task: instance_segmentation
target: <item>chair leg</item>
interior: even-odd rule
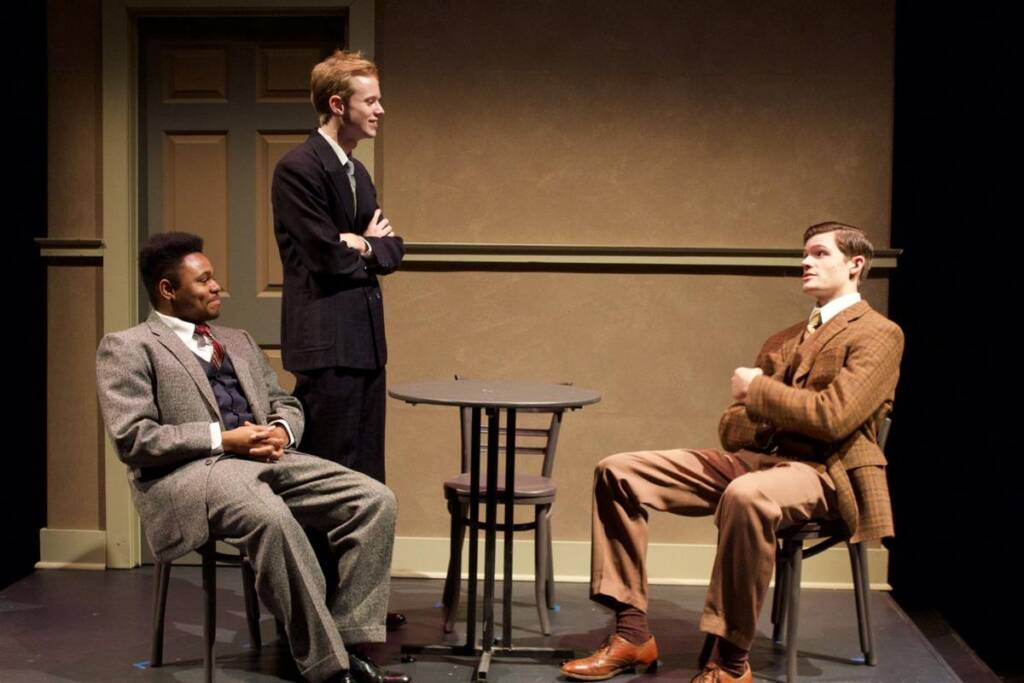
[[[777,544],[775,562],[775,580],[771,612],[771,621],[773,625],[772,641],[776,651],[781,651],[782,644],[781,637],[785,619],[785,598],[786,594],[785,583],[787,575],[786,566],[787,559],[786,554],[781,544]]]
[[[216,570],[215,543],[212,539],[200,550],[203,559],[202,572],[202,589],[204,597],[204,621],[203,626],[204,648],[204,667],[206,683],[212,683],[213,676],[214,645],[216,636],[215,629],[216,595]]]
[[[873,636],[870,617],[869,601],[869,586],[867,560],[867,549],[865,543],[849,543],[848,545],[854,581],[855,599],[858,621],[858,628],[861,648],[867,665],[875,666],[877,662],[873,644]]]
[[[544,516],[544,520],[548,541],[547,564],[545,570],[546,574],[545,579],[545,594],[546,604],[548,609],[554,609],[556,603],[553,567],[552,537],[551,528],[551,509],[550,506]]]
[[[799,616],[801,572],[802,568],[802,542],[796,540],[792,546],[789,574],[787,581],[789,591],[785,618],[787,622],[786,630],[787,682],[794,683],[797,679],[797,665],[798,643],[797,637]]]
[[[242,559],[241,566],[245,609],[251,645],[253,649],[260,650],[262,646],[262,639],[260,629],[260,609],[255,587],[255,572],[247,557]]]
[[[171,563],[156,562],[155,571],[153,626],[153,636],[150,663],[150,667],[160,667],[162,663],[164,624],[167,594],[171,568]]]
[[[551,549],[546,516],[548,510],[548,506],[536,506],[535,511],[535,545],[534,549],[535,561],[535,601],[542,632],[545,635],[550,635],[551,630],[546,601],[547,571]]]
[[[450,500],[448,506],[451,518],[450,533],[450,555],[446,578],[442,596],[442,602],[444,609],[444,623],[443,628],[445,633],[451,633],[454,628],[454,622],[457,614],[461,588],[461,568],[462,550],[465,533],[465,527],[463,520],[468,511],[468,505],[461,504],[456,500]]]
[[[698,660],[698,669],[703,670],[709,661],[711,657],[717,637],[714,634],[708,633],[705,638]]]

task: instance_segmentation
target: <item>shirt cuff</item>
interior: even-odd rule
[[[223,453],[222,442],[222,435],[219,423],[215,422],[211,422],[209,426],[210,427],[211,445],[211,453],[214,455],[218,455]]]
[[[286,432],[288,436],[288,443],[284,445],[287,449],[296,446],[294,436],[288,423],[284,420],[279,419],[277,420],[270,421],[269,425],[278,425],[282,427]]]

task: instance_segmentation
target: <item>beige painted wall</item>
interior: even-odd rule
[[[888,246],[891,174],[893,2],[798,3],[794,2],[516,2],[376,0],[376,47],[388,113],[376,151],[378,185],[386,211],[406,240],[676,246],[797,247],[803,226],[833,217],[864,226],[880,247]],[[635,448],[714,445],[718,414],[727,402],[731,368],[751,361],[763,336],[807,313],[796,279],[752,274],[580,272],[449,272],[408,269],[386,279],[391,383],[458,374],[573,382],[602,391],[603,402],[566,418],[556,475],[561,488],[554,526],[556,540],[585,540],[589,534],[589,488],[593,463],[604,454]],[[97,3],[50,2],[50,237],[101,236],[98,130],[99,29]],[[447,536],[447,525],[439,480],[457,467],[455,411],[390,403],[388,441],[389,481],[401,499],[400,536]],[[50,273],[50,378],[71,377],[73,390],[50,394],[50,419],[96,425],[92,353],[66,354],[100,333],[97,265],[55,266]],[[55,430],[48,450],[50,525],[103,529],[102,448],[70,449]],[[711,522],[661,518],[653,521],[653,540],[693,543],[714,542]],[[866,287],[869,300],[884,311],[888,287],[883,275]]]
[[[47,478],[47,528],[96,530],[105,528],[103,497],[103,436],[95,394],[95,347],[102,333],[102,291],[101,270],[98,259],[73,260],[50,260],[47,278],[48,295]],[[94,0],[79,2],[51,0],[48,5],[48,238],[95,239],[102,236],[100,164],[100,42],[99,3]]]
[[[891,3],[684,2],[596,3],[582,0],[548,3],[407,2],[378,1],[377,50],[387,114],[378,146],[380,192],[387,215],[407,240],[669,246],[799,247],[801,229],[820,220],[837,219],[866,227],[878,246],[888,247],[892,121],[893,10]],[[589,490],[593,465],[602,456],[623,450],[715,445],[718,416],[729,400],[728,381],[734,366],[751,363],[763,338],[809,312],[796,278],[698,273],[423,272],[407,269],[386,280],[391,384],[453,375],[575,382],[602,391],[603,402],[567,417],[555,472],[560,488],[554,525],[556,540],[589,539]],[[456,412],[391,403],[388,438],[389,481],[401,500],[400,536],[445,536],[448,531],[439,478],[457,468]],[[653,541],[714,542],[711,522],[659,518],[652,523]],[[868,285],[869,300],[884,311],[888,291],[884,280]]]

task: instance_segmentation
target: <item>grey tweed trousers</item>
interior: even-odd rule
[[[386,635],[384,622],[389,593],[389,577],[397,506],[395,496],[387,487],[366,476],[326,460],[294,451],[287,451],[278,462],[268,463],[234,457],[222,457],[211,467],[206,494],[210,531],[246,552],[255,570],[257,593],[262,603],[284,624],[292,653],[304,677],[315,683],[349,667],[345,644],[384,642]],[[325,531],[338,565],[338,590],[329,591],[302,525]]]

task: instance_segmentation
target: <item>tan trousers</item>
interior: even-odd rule
[[[825,471],[809,464],[747,451],[731,454],[713,450],[668,450],[616,454],[601,461],[595,471],[592,534],[592,599],[608,604],[607,598],[648,611],[648,590],[646,564],[648,508],[689,516],[714,515],[719,531],[718,547],[700,628],[748,650],[755,635],[757,619],[774,569],[776,530],[784,525],[826,515],[835,508],[835,488]]]

